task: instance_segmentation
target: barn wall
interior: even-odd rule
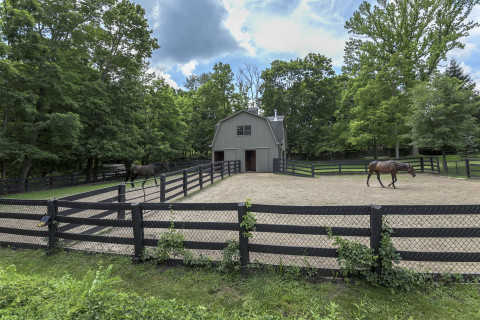
[[[267,120],[245,112],[241,112],[235,116],[226,120],[222,121],[218,130],[212,149],[212,155],[217,151],[224,151],[224,160],[240,160],[242,173],[245,171],[245,150],[256,150],[256,172],[273,172],[273,158],[278,156],[278,147],[270,130]],[[237,125],[251,125],[251,136],[237,136]]]

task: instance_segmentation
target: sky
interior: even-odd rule
[[[193,74],[200,74],[213,71],[213,65],[218,62],[228,63],[235,74],[247,64],[255,64],[260,71],[269,67],[274,60],[288,61],[299,58],[303,58],[309,53],[319,53],[331,59],[335,71],[339,75],[343,63],[344,47],[349,35],[343,25],[359,7],[361,0],[131,0],[144,8],[151,29],[161,48],[155,51],[150,60],[152,68],[166,79],[169,84],[175,88],[182,88],[187,77]],[[470,31],[470,35],[460,41],[466,45],[464,50],[457,49],[449,52],[448,59],[455,59],[463,68],[465,73],[469,73],[480,89],[480,27]],[[469,20],[480,21],[480,4],[469,15]],[[440,67],[445,67],[450,61],[443,61]]]

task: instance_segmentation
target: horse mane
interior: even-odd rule
[[[409,167],[410,167],[409,163],[406,163],[398,161],[394,161],[395,165],[397,168],[398,170],[398,168],[405,169]]]

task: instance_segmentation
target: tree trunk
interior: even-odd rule
[[[446,157],[446,152],[445,147],[442,147],[442,153],[443,165],[443,169],[447,174],[448,172],[448,167]]]
[[[32,160],[27,155],[23,161],[21,169],[19,179],[26,179],[30,170],[32,166]],[[39,115],[42,115],[44,107],[44,102],[43,100],[46,93],[46,88],[40,86],[39,90],[38,97],[36,104],[36,109]],[[33,129],[29,139],[28,144],[32,146],[36,146],[39,133],[39,129]],[[35,124],[39,121],[38,116],[34,118],[33,124]]]
[[[412,156],[417,156],[419,155],[419,151],[417,146],[412,145]]]
[[[398,138],[397,125],[395,122],[394,127],[394,135],[396,140],[395,151],[395,159],[399,159],[400,158],[399,151],[399,143]]]
[[[6,165],[4,161],[1,161],[0,164],[1,176],[1,180],[6,180]]]
[[[23,162],[22,165],[19,176],[20,179],[24,180],[27,178],[30,168],[31,170],[32,165],[32,161],[30,158],[26,157]]]
[[[86,180],[88,184],[91,180],[92,172],[92,168],[93,160],[92,158],[88,158],[87,162],[86,173]]]
[[[377,160],[378,159],[378,155],[377,140],[375,136],[374,137],[373,145],[374,151],[374,160]]]
[[[99,161],[98,157],[95,157],[94,159],[93,172],[92,181],[95,182],[98,180],[98,173],[99,165]]]

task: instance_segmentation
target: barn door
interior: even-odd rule
[[[245,171],[256,171],[256,151],[254,150],[246,150],[245,153]]]
[[[214,154],[214,162],[223,161],[224,161],[224,151],[215,151]]]

